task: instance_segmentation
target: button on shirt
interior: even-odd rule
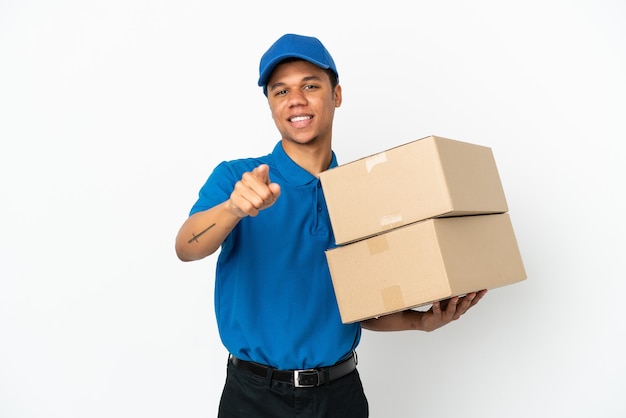
[[[281,185],[281,195],[274,204],[254,217],[244,217],[222,244],[216,268],[215,287],[215,311],[221,339],[228,351],[239,358],[283,369],[304,369],[332,365],[356,348],[361,336],[360,324],[342,324],[324,252],[335,245],[325,200],[319,179],[300,167],[284,151],[279,141],[272,153],[262,157],[223,162],[217,166],[200,191],[199,197],[190,214],[208,209],[228,199],[235,185],[244,172],[251,171],[260,164],[268,164],[270,180]],[[338,165],[333,152],[331,167]]]

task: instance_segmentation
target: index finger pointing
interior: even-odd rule
[[[265,184],[269,184],[270,183],[269,172],[269,166],[266,164],[260,164],[260,165],[253,169],[252,173],[259,179],[265,183]]]

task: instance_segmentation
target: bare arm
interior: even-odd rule
[[[185,261],[191,261],[201,259],[214,253],[220,246],[224,240],[241,219],[229,210],[229,201],[226,201],[221,204],[205,211],[195,213],[186,220],[180,229],[177,236],[175,245],[176,253],[180,260]]]
[[[237,182],[228,200],[205,211],[195,213],[184,222],[177,235],[175,245],[176,253],[181,261],[191,261],[201,259],[214,253],[221,245],[227,236],[244,216],[255,216],[262,210],[272,205],[280,195],[280,185],[270,182],[268,165],[262,164],[250,172],[244,173],[241,180]]]
[[[462,297],[455,297],[442,301],[433,303],[432,307],[427,311],[407,310],[379,317],[378,319],[373,318],[360,322],[363,328],[375,331],[395,331],[410,330],[433,331],[458,319],[477,303],[487,293],[487,289],[482,291],[470,293]]]

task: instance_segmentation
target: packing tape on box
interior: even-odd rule
[[[381,164],[386,163],[387,161],[386,152],[381,152],[383,153],[376,154],[366,158],[365,163],[367,172],[370,173],[375,166]]]
[[[400,309],[405,306],[403,298],[402,291],[400,286],[391,286],[381,290],[381,295],[383,300],[384,308],[388,311],[392,311]]]
[[[370,255],[377,254],[387,251],[389,248],[388,244],[387,239],[384,235],[379,235],[366,240],[369,252]]]

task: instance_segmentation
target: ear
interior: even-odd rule
[[[337,108],[341,106],[342,100],[342,90],[341,85],[338,84],[335,88],[334,95],[335,107]]]

